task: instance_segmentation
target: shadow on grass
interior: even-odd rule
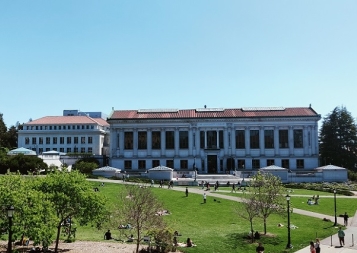
[[[231,248],[235,250],[237,249],[241,249],[245,248],[248,244],[252,244],[252,240],[247,233],[231,233],[233,234],[228,234],[226,237],[225,243]],[[275,245],[273,246],[279,245],[283,243],[282,239],[274,235],[261,235],[260,239],[258,240],[254,240],[253,244],[259,242],[263,243],[263,245]]]

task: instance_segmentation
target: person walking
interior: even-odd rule
[[[206,202],[206,193],[203,193],[203,200],[205,204]]]
[[[317,238],[316,237],[315,246],[316,253],[320,253],[320,249],[321,251],[320,246],[320,240]]]
[[[310,253],[316,253],[315,246],[313,241],[310,241]]]
[[[347,226],[348,224],[348,219],[349,217],[346,211],[344,215],[343,214],[344,222],[344,226]]]
[[[186,197],[188,197],[188,188],[187,186],[185,191]]]
[[[344,239],[345,235],[345,234],[341,227],[339,227],[338,234],[339,242],[341,247],[345,245]]]
[[[231,192],[234,192],[232,191],[236,192],[236,188],[234,183],[232,184],[232,188]]]

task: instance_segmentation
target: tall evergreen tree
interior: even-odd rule
[[[350,170],[356,170],[357,158],[357,129],[356,124],[350,112],[347,111],[346,107],[336,107],[333,111],[324,118],[320,132],[319,143],[320,141],[320,150],[321,164],[324,165],[332,164],[338,166],[344,167]]]
[[[6,136],[7,132],[7,128],[5,122],[4,124],[3,115],[4,114],[0,113],[0,147],[7,147],[6,142],[7,144],[7,138]]]

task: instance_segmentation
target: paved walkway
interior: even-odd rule
[[[344,230],[345,234],[345,246],[340,248],[339,244],[339,240],[337,234],[338,227],[336,227],[336,234],[329,237],[321,240],[321,253],[357,253],[357,211],[354,216],[349,218],[349,222],[348,226],[346,230]],[[190,193],[202,194],[204,192],[209,196],[226,199],[234,201],[242,202],[242,198],[236,196],[232,196],[216,193],[213,191],[203,191],[200,187],[195,188],[190,186]],[[294,213],[319,218],[321,219],[326,218],[334,221],[334,216],[327,215],[294,208]],[[90,181],[94,181],[116,183],[122,183],[122,180],[110,180],[104,179],[100,180],[94,179],[89,179]],[[300,250],[296,251],[296,253],[306,253],[310,252],[310,251],[308,246]],[[177,186],[171,189],[184,192],[186,188],[181,186]],[[337,216],[337,221],[340,225],[344,223],[343,218]],[[353,198],[357,198],[357,196],[339,196],[339,197]],[[289,194],[292,196],[307,196],[305,195],[299,195]],[[320,198],[327,198],[332,196],[320,196]],[[220,192],[231,192],[226,190],[220,190]],[[242,194],[241,192],[237,192],[238,194]],[[162,189],[166,189],[165,187]]]

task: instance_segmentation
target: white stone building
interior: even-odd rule
[[[127,171],[141,171],[162,165],[178,170],[192,170],[196,168],[199,173],[227,173],[235,170],[246,171],[255,171],[262,167],[275,165],[292,170],[312,170],[318,166],[318,122],[321,117],[310,107],[288,108],[279,107],[271,108],[239,108],[235,109],[205,108],[195,109],[163,109],[155,110],[151,109],[137,110],[114,110],[107,120],[110,125],[110,156],[111,166],[123,169]]]
[[[23,125],[23,130],[19,130],[18,135],[18,146],[27,148],[33,150],[39,155],[47,151],[58,151],[62,153],[86,153],[96,155],[107,155],[109,147],[109,124],[102,118],[103,114],[98,112],[80,112],[77,110],[65,110],[63,113],[64,116],[48,116],[28,122]]]

